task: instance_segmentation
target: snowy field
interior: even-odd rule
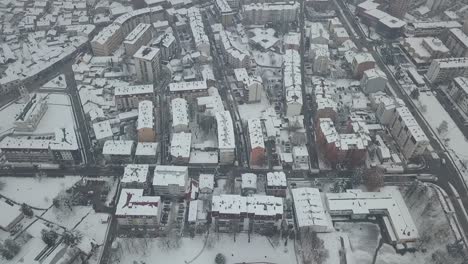
[[[18,115],[21,110],[23,106],[23,104],[17,103],[10,103],[12,104],[8,104],[1,109],[0,110],[0,121],[1,119],[0,126],[0,135],[9,132],[13,129],[16,116]]]
[[[48,106],[47,110],[43,117],[39,123],[33,134],[40,134],[53,133],[56,128],[74,126],[74,118],[71,107],[70,100],[67,95],[61,94],[48,94],[47,100]]]
[[[270,107],[271,107],[265,93],[264,94],[263,92],[261,101],[256,103],[245,103],[241,105],[238,104],[238,108],[240,116],[243,121],[247,121],[248,119],[255,118],[260,118],[262,115],[263,111]]]
[[[216,238],[218,234],[214,234],[215,240],[211,247],[206,247],[203,251],[204,237],[200,236],[193,238],[182,238],[180,249],[169,250],[163,249],[159,246],[159,239],[120,239],[120,249],[116,254],[117,260],[113,263],[136,263],[140,264],[165,263],[184,264],[182,263],[201,264],[206,264],[213,263],[217,253],[222,253],[226,258],[226,264],[243,263],[267,263],[290,264],[296,264],[296,257],[294,251],[294,245],[290,242],[286,248],[282,242],[276,246],[268,241],[266,237],[258,236],[252,236],[249,244],[247,234],[237,234],[235,243],[232,235],[223,234],[219,234],[219,239]]]
[[[13,200],[20,203],[26,203],[32,206],[42,208],[48,208],[52,203],[53,198],[60,192],[69,188],[82,178],[78,176],[67,176],[59,178],[39,177],[34,178],[26,177],[3,177],[0,179],[5,185],[1,191],[0,189],[0,193]]]

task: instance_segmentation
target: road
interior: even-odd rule
[[[345,15],[342,19],[348,22],[343,25],[347,28],[350,33],[353,30],[357,33],[358,37],[351,34],[350,35],[353,40],[360,49],[365,48],[372,54],[379,68],[387,75],[389,84],[396,89],[386,91],[392,95],[394,91],[398,97],[402,99],[411,110],[415,118],[429,139],[432,147],[443,158],[447,161],[451,160],[447,157],[444,146],[440,144],[439,140],[433,136],[435,134],[424,118],[414,105],[412,101],[404,91],[400,84],[384,62],[379,52],[376,51],[372,43],[367,41],[364,33],[358,25],[355,15],[350,10],[344,3],[343,0],[334,0],[335,4],[344,12],[339,12],[340,16]],[[456,188],[463,202],[464,209],[468,209],[468,197],[464,182],[462,180],[456,168],[452,162],[447,162],[445,166],[436,161],[428,162],[428,168],[429,172],[437,176],[439,180],[438,180],[437,184],[443,188],[448,194],[452,194],[450,198],[452,202],[455,206],[456,212],[462,226],[466,233],[468,229],[468,221],[457,206],[457,202],[449,186],[449,182]],[[354,28],[350,30],[349,25]]]

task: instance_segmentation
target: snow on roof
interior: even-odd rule
[[[134,144],[134,141],[128,140],[107,140],[104,144],[102,152],[103,155],[122,155],[131,156]]]
[[[268,49],[274,46],[279,40],[275,35],[275,30],[272,28],[255,28],[248,31],[253,34],[253,35],[249,40],[254,43],[261,46],[264,49]]]
[[[138,123],[137,128],[138,130],[144,128],[149,128],[153,129],[154,125],[154,119],[153,115],[154,113],[153,102],[148,100],[144,100],[139,103],[138,110],[139,114],[138,115]]]
[[[287,181],[285,173],[282,171],[276,171],[272,172],[268,172],[266,176],[267,176],[267,186],[283,187],[287,187]]]
[[[462,44],[465,49],[468,48],[468,36],[459,28],[452,28],[451,30],[450,28],[451,35],[455,37],[459,42],[460,43]]]
[[[214,175],[212,174],[200,174],[199,179],[199,188],[201,191],[204,187],[205,188],[212,190],[214,189]]]
[[[321,195],[318,189],[314,188],[296,188],[291,190],[293,198],[297,224],[299,228],[304,227],[318,226],[323,227],[327,229],[334,229],[330,218],[325,211]]]
[[[172,92],[179,92],[190,91],[207,90],[208,88],[206,82],[207,81],[195,81],[191,82],[186,82],[170,83],[169,86],[169,90]]]
[[[188,179],[188,167],[184,166],[157,165],[154,170],[153,185],[156,186],[167,186],[171,185],[186,186]]]
[[[468,94],[468,78],[462,77],[455,77],[453,80],[453,81],[458,87],[459,88],[464,91],[465,94]]]
[[[135,44],[137,40],[139,40],[144,33],[151,28],[151,25],[149,24],[140,23],[127,35],[124,41],[124,43],[129,44]]]
[[[381,192],[364,192],[354,189],[348,190],[344,193],[327,193],[328,205],[331,214],[337,213],[338,214],[348,211],[354,214],[373,214],[373,212],[380,215],[383,210],[385,211],[391,222],[393,230],[399,241],[412,240],[416,240],[418,237],[418,232],[416,227],[405,203],[399,191],[394,188],[387,188]]]
[[[295,157],[308,156],[309,154],[306,146],[294,146],[292,150],[293,156]]]
[[[379,22],[390,28],[401,28],[405,26],[406,24],[406,22],[402,20],[397,18],[390,15],[380,19]]]
[[[190,7],[187,11],[187,16],[189,20],[190,25],[192,34],[193,34],[194,41],[197,45],[204,44],[208,44],[209,46],[209,39],[205,32],[201,14],[199,8],[195,7]]]
[[[7,203],[5,199],[0,199],[0,213],[1,211],[0,218],[0,227],[1,227],[5,229],[13,222],[22,214],[20,206],[12,203]]]
[[[387,78],[386,74],[382,71],[378,69],[374,68],[372,69],[371,69],[364,71],[364,76],[368,77],[366,78],[369,79],[382,78],[386,80]]]
[[[338,141],[339,137],[338,133],[334,125],[334,122],[329,118],[320,118],[319,121],[320,130],[323,134],[325,137],[327,143],[333,143]]]
[[[330,56],[328,45],[323,44],[319,44],[311,43],[310,46],[310,50],[313,51],[314,54],[314,58],[324,57],[329,58]]]
[[[109,138],[113,136],[113,134],[110,122],[109,120],[105,120],[105,121],[98,122],[93,124],[93,128],[96,139],[99,140]]]
[[[188,109],[187,101],[183,98],[176,98],[171,101],[172,119],[172,125],[173,127],[181,125],[188,125],[189,122]]]
[[[122,26],[116,23],[113,23],[108,26],[104,28],[93,38],[92,42],[95,42],[101,45],[103,45],[113,36],[120,33],[120,27]]]
[[[354,61],[358,64],[364,63],[367,62],[375,62],[374,58],[373,57],[370,53],[364,52],[359,53],[355,54],[354,59]]]
[[[206,220],[207,214],[207,213],[204,209],[204,204],[203,206],[204,201],[202,200],[191,200],[189,204],[189,209],[187,219],[188,222],[195,222],[198,220]]]
[[[443,28],[460,28],[463,26],[457,21],[425,21],[421,22],[411,22],[408,24],[416,29],[424,29]]]
[[[180,132],[182,133],[174,133],[172,134],[170,154],[174,157],[189,158],[190,156],[192,134],[190,133]]]
[[[16,137],[8,136],[3,139],[0,143],[0,149],[27,149],[46,150],[50,148],[52,150],[78,150],[78,144],[74,132],[73,128],[57,128],[53,136],[42,136],[32,137],[20,136]]]
[[[344,27],[335,27],[333,30],[334,33],[336,37],[341,38],[348,38],[349,36],[349,34],[348,33]]]
[[[261,120],[256,118],[257,119],[249,119],[248,122],[248,130],[249,134],[250,146],[251,149],[260,148],[264,149],[265,147],[263,133],[262,125]]]
[[[116,96],[132,95],[137,94],[149,94],[154,93],[153,85],[134,85],[132,86],[119,86],[115,87],[115,92],[114,92]]]
[[[227,215],[239,215],[242,213],[253,214],[257,216],[274,216],[283,214],[283,199],[279,197],[260,195],[245,197],[238,195],[230,195],[225,194],[217,196],[213,196],[212,201],[212,211],[220,214]]]
[[[372,0],[367,0],[367,1],[360,3],[357,7],[364,10],[370,10],[377,9],[380,5],[380,4],[375,2]]]
[[[446,68],[444,69],[459,68],[464,68],[468,67],[468,58],[466,57],[460,57],[456,58],[448,58],[438,59],[434,59],[432,63],[437,63],[441,69]]]
[[[137,145],[135,153],[135,156],[155,156],[157,152],[158,147],[158,143],[156,142],[139,142]]]
[[[241,175],[242,181],[241,188],[243,189],[248,188],[257,190],[257,175],[253,173],[244,173]]]
[[[285,12],[288,10],[295,10],[299,9],[300,6],[298,2],[292,2],[288,3],[284,2],[283,3],[279,2],[280,3],[254,3],[246,5],[243,5],[243,8],[244,12],[247,11],[253,11],[272,10],[270,11],[276,10],[280,11]]]
[[[133,216],[150,216],[157,217],[159,211],[158,209],[160,201],[160,196],[143,196],[143,189],[122,189],[121,192],[118,204],[117,203],[115,215],[118,217]]]
[[[226,0],[216,0],[215,3],[218,8],[219,9],[221,13],[230,13],[233,11]]]
[[[216,115],[217,126],[218,144],[218,148],[221,149],[235,149],[235,140],[233,123],[230,112],[228,111],[223,111],[221,112],[217,112]]]
[[[289,32],[289,33],[285,35],[283,41],[285,45],[299,45],[300,43],[300,33],[294,32]]]
[[[150,7],[139,9],[133,11],[120,16],[114,21],[115,24],[122,25],[126,22],[131,18],[142,15],[156,13],[163,11],[165,9],[161,6],[156,6],[154,7]]]
[[[79,147],[78,144],[77,138],[73,127],[69,127],[65,128],[59,128],[55,129],[55,139],[50,142],[49,146],[51,150],[78,150]]]
[[[158,48],[146,46],[141,46],[141,48],[133,55],[133,59],[134,58],[147,61],[151,61],[155,60],[160,53],[160,49]]]
[[[140,183],[144,183],[147,181],[147,177],[149,173],[149,165],[147,164],[130,164],[126,166],[125,167],[123,176],[121,180],[122,183],[131,183],[135,182]]]

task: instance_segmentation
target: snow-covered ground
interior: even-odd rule
[[[296,263],[293,241],[289,240],[286,248],[282,241],[278,244],[269,242],[267,238],[262,236],[252,235],[249,244],[247,234],[237,234],[235,243],[233,235],[221,234],[213,234],[214,240],[211,247],[207,246],[203,251],[204,245],[204,236],[197,236],[193,239],[189,238],[182,238],[180,249],[170,250],[162,249],[159,244],[161,239],[119,239],[120,249],[114,256],[121,261],[115,263],[169,263],[180,264],[186,263],[197,264],[204,264],[213,263],[217,253],[222,253],[226,258],[226,264],[243,263],[271,263],[292,264]],[[196,256],[202,251],[200,255]]]
[[[238,105],[238,108],[241,119],[245,122],[249,119],[254,118],[259,118],[262,116],[262,112],[268,108],[271,107],[265,93],[262,93],[262,98],[260,102],[252,103],[245,103],[241,105]]]
[[[66,89],[67,87],[66,83],[65,76],[66,75],[62,74],[60,75],[59,75],[53,79],[49,81],[49,82],[42,86],[42,88],[49,89]]]
[[[74,119],[71,106],[70,100],[67,95],[54,93],[52,94],[48,94],[47,101],[48,108],[46,112],[37,126],[33,134],[42,134],[53,133],[57,127],[58,128],[70,126],[74,126]]]
[[[19,114],[23,106],[23,104],[19,103],[10,103],[12,104],[8,104],[1,109],[0,110],[0,135],[11,132],[14,127],[14,125],[15,119],[17,114]]]
[[[6,184],[0,192],[1,194],[19,203],[26,203],[32,206],[42,208],[47,208],[52,204],[52,200],[56,197],[58,193],[67,189],[74,185],[81,178],[78,176],[66,176],[61,178],[39,177],[34,178],[26,177],[2,177],[0,181]]]

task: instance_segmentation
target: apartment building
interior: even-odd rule
[[[460,57],[458,58],[454,58],[436,59],[432,61],[426,74],[426,76],[431,83],[440,83],[449,81],[456,77],[468,77],[468,57]]]
[[[218,142],[219,156],[219,160],[220,164],[230,164],[234,163],[236,146],[233,122],[231,115],[229,111],[223,111],[215,113],[217,128]]]
[[[448,48],[453,56],[456,57],[467,57],[468,55],[468,37],[461,29],[457,28],[453,28],[449,30],[449,33],[445,42],[445,44]]]
[[[153,188],[155,195],[161,196],[172,197],[184,197],[188,190],[189,186],[188,167],[182,166],[177,166],[157,165],[154,170],[153,181]]]
[[[153,85],[134,85],[130,86],[117,86],[114,91],[114,99],[117,109],[121,110],[126,109],[135,109],[139,107],[139,103],[147,100],[152,101],[155,97]]]
[[[122,188],[133,189],[147,189],[149,185],[148,181],[149,177],[149,165],[147,164],[130,164],[124,167],[124,173],[120,182]]]
[[[248,119],[248,127],[250,147],[249,163],[250,167],[263,167],[266,161],[265,154],[266,153],[263,134],[262,123],[260,119]]]
[[[468,114],[468,78],[462,77],[455,77],[447,89],[447,92],[458,105],[462,110],[465,114]]]
[[[124,45],[125,50],[125,54],[129,56],[133,56],[138,50],[142,46],[148,44],[148,43],[151,39],[153,34],[152,33],[153,30],[151,25],[149,24],[140,23],[137,27],[126,36],[123,43]]]
[[[296,21],[299,13],[299,8],[300,6],[298,2],[291,2],[289,3],[255,3],[242,6],[243,12],[243,18],[247,21],[252,24],[262,25],[271,22],[290,23]]]
[[[154,121],[154,109],[153,102],[148,100],[144,100],[139,103],[138,112],[137,130],[138,136],[138,142],[155,142],[156,138],[156,135]]]
[[[280,197],[286,197],[287,189],[287,181],[285,173],[282,171],[275,171],[273,172],[268,172],[266,176],[267,177],[265,189],[267,195],[270,195]]]
[[[161,56],[160,49],[146,46],[142,46],[133,56],[135,63],[135,68],[137,75],[137,80],[143,83],[153,83],[157,81],[160,74],[161,69],[160,62]]]

